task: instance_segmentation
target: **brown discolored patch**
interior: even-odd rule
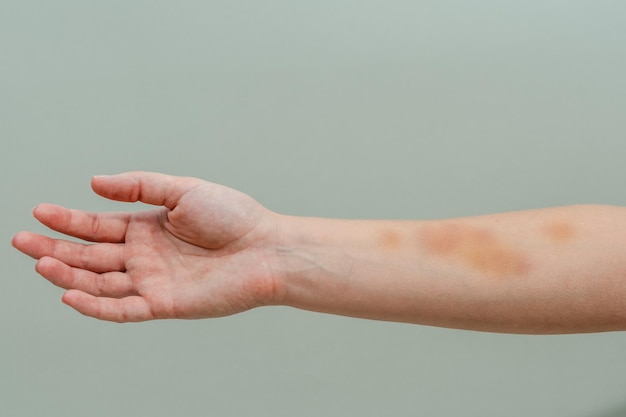
[[[379,240],[381,247],[388,250],[395,250],[400,246],[401,242],[401,238],[398,232],[388,229],[386,229],[381,232]]]
[[[423,244],[430,253],[447,258],[452,261],[467,265],[485,274],[499,277],[524,274],[528,269],[527,261],[521,254],[503,242],[492,232],[483,228],[446,222],[426,228],[421,238]]]
[[[544,234],[551,242],[556,243],[565,243],[573,239],[576,233],[575,228],[570,224],[566,222],[562,221],[555,221],[557,222],[548,223],[544,226],[542,230]]]

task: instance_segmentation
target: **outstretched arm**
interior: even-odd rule
[[[343,315],[475,330],[514,333],[569,333],[626,330],[626,208],[586,205],[507,213],[465,218],[429,221],[343,221],[320,219],[289,218],[284,221],[289,232],[284,245],[283,268],[287,290],[284,303],[295,307]]]
[[[38,260],[36,270],[51,282],[68,290],[62,300],[85,315],[113,321],[136,321],[160,318],[201,318],[232,314],[259,306],[281,304],[309,310],[358,317],[478,330],[521,333],[560,333],[626,330],[626,255],[626,209],[607,206],[575,206],[456,219],[429,221],[350,221],[286,216],[273,213],[240,192],[201,180],[138,172],[94,178],[92,188],[104,197],[127,202],[141,201],[163,207],[142,213],[89,213],[48,205],[37,206],[33,215],[50,228],[95,243],[78,244],[25,232],[15,236],[13,246]]]

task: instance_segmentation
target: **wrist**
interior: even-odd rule
[[[318,218],[284,217],[277,252],[277,269],[282,282],[283,294],[280,304],[306,310],[364,318],[414,322],[422,320],[424,311],[428,306],[428,292],[424,286],[423,273],[416,236],[421,228],[421,222],[362,220],[338,220]]]
[[[276,304],[315,310],[322,292],[326,293],[338,290],[337,286],[346,281],[351,273],[352,261],[346,252],[344,246],[346,242],[341,242],[351,237],[339,231],[343,221],[319,218],[279,215],[276,243],[273,250],[274,254],[273,270],[275,274],[277,291]]]

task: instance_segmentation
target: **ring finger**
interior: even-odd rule
[[[116,298],[120,298],[137,294],[128,275],[122,272],[109,272],[100,274],[87,270],[72,267],[54,258],[48,257],[43,257],[37,263],[35,268],[37,272],[53,284],[65,289],[77,289],[92,295]]]

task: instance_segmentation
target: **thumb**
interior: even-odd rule
[[[107,176],[93,176],[91,183],[92,189],[98,194],[104,197],[112,200],[128,202],[135,202],[139,201],[149,204],[163,206],[172,209],[177,205],[178,201],[186,192],[200,184],[202,180],[194,178],[173,176],[157,173],[136,171]]]

